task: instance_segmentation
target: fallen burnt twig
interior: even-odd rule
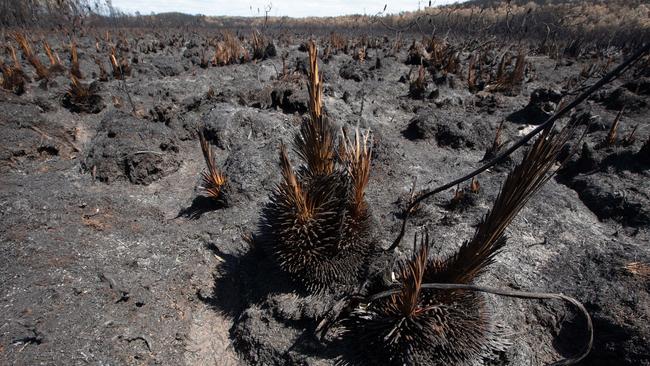
[[[621,75],[646,54],[650,49],[650,42],[641,48],[630,57],[578,96],[571,102],[567,104],[550,117],[543,123],[530,132],[509,148],[487,163],[467,174],[461,177],[443,185],[433,189],[421,191],[414,200],[412,200],[404,211],[400,233],[393,243],[386,251],[394,250],[400,243],[405,233],[408,220],[413,209],[420,202],[434,195],[459,184],[479,174],[493,166],[501,162],[507,157],[530,141],[536,135],[546,129],[551,127],[556,121],[585,100],[592,94]]]

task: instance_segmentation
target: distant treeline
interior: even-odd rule
[[[113,7],[110,0],[0,0],[0,26],[61,26],[74,28],[85,25],[102,27],[173,28],[207,28],[241,30],[264,29],[273,32],[284,31],[316,34],[333,31],[357,34],[392,34],[403,33],[481,39],[492,37],[516,41],[523,40],[544,43],[578,43],[599,46],[631,47],[650,38],[650,3],[646,0],[583,0],[579,1],[559,0],[476,0],[442,7],[428,7],[421,11],[386,15],[353,15],[321,18],[257,17],[218,17],[172,13],[152,15],[126,14]]]

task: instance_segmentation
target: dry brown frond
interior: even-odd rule
[[[613,123],[609,131],[607,136],[606,143],[608,146],[612,146],[616,144],[617,136],[617,132],[622,115],[625,109],[625,107],[623,107],[617,114]]]
[[[124,57],[119,62],[116,53],[116,47],[111,47],[110,59],[113,72],[113,77],[116,79],[124,79],[131,74],[131,68],[129,62]]]
[[[50,63],[50,67],[52,67],[56,65],[61,65],[60,59],[59,58],[57,54],[56,57],[50,46],[45,40],[43,43],[44,49],[48,58]]]
[[[308,169],[311,174],[316,175],[330,174],[333,172],[335,165],[334,157],[335,153],[335,145],[334,132],[332,126],[322,113],[322,76],[318,70],[318,62],[316,45],[310,40],[308,44],[308,48],[310,60],[310,70],[308,83],[309,99],[310,120],[301,125],[300,135],[296,136],[294,145],[297,153],[307,164]]]
[[[518,88],[523,84],[526,67],[526,53],[522,48],[514,59],[515,60],[514,65],[512,64],[513,58],[507,51],[503,56],[499,65],[493,82],[485,88],[485,90],[495,92],[502,92],[512,94],[518,94]]]
[[[311,39],[308,44],[308,50],[310,66],[309,79],[309,107],[312,118],[314,120],[320,119],[322,114],[322,76],[319,72],[318,67],[318,51],[314,42]]]
[[[502,120],[498,126],[496,130],[494,139],[490,147],[486,151],[483,160],[489,160],[497,156],[502,147],[504,143],[501,138],[501,134],[505,120]]]
[[[83,79],[83,77],[81,73],[80,68],[77,50],[76,45],[73,41],[70,46],[70,73],[75,77],[79,79]]]
[[[25,78],[23,73],[21,69],[17,69],[14,67],[7,65],[0,59],[0,70],[2,74],[2,88],[13,92],[18,95],[24,93],[25,89]]]
[[[368,142],[370,137],[370,132],[362,135],[357,128],[355,132],[354,141],[350,140],[344,128],[342,131],[343,141],[340,147],[341,158],[347,165],[347,170],[349,175],[352,179],[353,187],[353,199],[351,211],[352,215],[357,218],[365,214],[367,210],[367,204],[365,200],[365,190],[368,184],[370,173],[370,168],[372,149]]]
[[[202,152],[207,168],[207,172],[205,171],[201,172],[202,178],[202,189],[207,195],[209,197],[215,200],[223,200],[223,189],[226,182],[226,176],[217,168],[212,148],[202,131],[199,130],[198,133]]]
[[[631,274],[643,278],[641,279],[650,280],[650,264],[641,262],[630,262],[623,267]]]
[[[428,252],[429,246],[428,233],[426,233],[417,248],[417,235],[414,239],[414,252],[412,258],[401,266],[399,276],[399,281],[402,286],[400,293],[391,296],[388,302],[387,307],[388,312],[404,317],[413,317],[429,309],[420,303],[420,297],[421,287],[428,260]]]
[[[303,224],[307,222],[312,216],[314,212],[314,206],[309,197],[303,189],[294,172],[288,157],[286,146],[282,143],[280,150],[280,157],[282,174],[286,188],[287,197],[297,212],[297,217],[300,223]]]
[[[44,66],[40,60],[33,52],[31,46],[26,38],[22,33],[16,32],[14,34],[14,38],[21,48],[23,53],[25,57],[28,61],[34,68],[37,75],[37,79],[46,79],[49,77],[49,73],[48,69]]]
[[[473,238],[469,241],[464,243],[456,254],[449,259],[446,264],[453,275],[451,280],[460,283],[467,283],[471,281],[484,270],[486,266],[492,263],[494,255],[506,244],[503,235],[507,227],[530,198],[553,174],[549,172],[556,163],[558,155],[573,134],[577,127],[576,123],[571,123],[558,132],[554,132],[550,129],[545,130],[526,153],[521,163],[515,167],[507,177],[495,202],[492,209],[479,225]]]
[[[480,191],[480,184],[477,178],[475,177],[473,177],[471,181],[470,186],[469,188],[471,193],[478,194]]]
[[[418,74],[416,79],[410,81],[409,88],[409,95],[414,98],[423,98],[426,91],[427,86],[425,69],[421,64],[418,69]]]

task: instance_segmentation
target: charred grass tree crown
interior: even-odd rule
[[[363,278],[369,255],[373,250],[374,244],[370,236],[369,209],[365,199],[365,189],[369,180],[371,152],[368,133],[362,136],[357,130],[353,139],[345,132],[338,139],[334,128],[322,111],[322,77],[318,70],[316,45],[310,41],[308,48],[310,59],[309,88],[309,118],[304,121],[293,143],[294,152],[303,163],[296,171],[292,166],[287,149],[283,144],[280,148],[282,179],[270,197],[270,201],[263,213],[260,228],[263,246],[272,256],[282,271],[309,291],[314,292],[339,286],[355,285]]]
[[[559,132],[554,132],[550,129],[545,130],[528,151],[519,165],[508,175],[492,208],[479,225],[472,239],[462,244],[455,254],[448,257],[429,257],[429,239],[427,234],[420,241],[414,240],[414,255],[398,266],[396,286],[402,290],[394,294],[359,306],[342,322],[343,330],[341,337],[353,347],[352,356],[343,363],[358,364],[422,365],[473,365],[504,347],[507,343],[503,338],[500,330],[491,320],[491,315],[482,294],[465,290],[427,290],[422,287],[424,283],[470,284],[493,262],[495,256],[506,245],[505,230],[532,195],[552,176],[551,169],[557,162],[558,156],[576,129],[576,124],[569,124]]]

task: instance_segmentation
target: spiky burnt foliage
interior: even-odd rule
[[[427,290],[423,284],[433,283],[471,284],[493,262],[495,256],[506,245],[505,230],[530,197],[553,175],[549,172],[577,126],[571,124],[558,133],[546,129],[526,154],[523,160],[507,177],[492,209],[479,225],[472,239],[464,243],[455,254],[447,257],[428,257],[429,240],[427,236],[418,245],[416,240],[413,257],[399,266],[396,285],[399,290],[390,295],[372,298],[369,302],[358,306],[343,323],[342,338],[351,344],[352,352],[346,362],[352,364],[430,365],[471,365],[480,364],[482,359],[501,349],[506,344],[498,327],[493,323],[482,294],[465,290]]]
[[[283,271],[299,284],[312,292],[357,284],[365,272],[369,255],[373,249],[373,242],[369,234],[369,210],[364,196],[369,177],[371,151],[368,142],[368,135],[361,136],[358,131],[352,140],[345,132],[339,142],[337,151],[335,130],[322,111],[322,79],[318,69],[316,45],[311,41],[308,46],[310,58],[309,102],[310,116],[303,124],[294,141],[294,150],[304,164],[294,171],[285,146],[280,147],[280,159],[282,170],[282,180],[271,195],[270,202],[263,213],[261,225],[263,244]]]
[[[343,363],[356,364],[421,365],[469,365],[495,351],[502,349],[505,343],[500,339],[500,330],[492,324],[489,310],[482,295],[464,290],[433,291],[422,288],[423,283],[454,281],[447,275],[445,262],[439,258],[429,258],[429,239],[427,233],[420,242],[415,237],[413,257],[399,264],[397,277],[402,289],[395,294],[377,300],[366,307],[356,309],[344,323],[346,328],[345,336],[359,352],[355,352],[355,356]]]

